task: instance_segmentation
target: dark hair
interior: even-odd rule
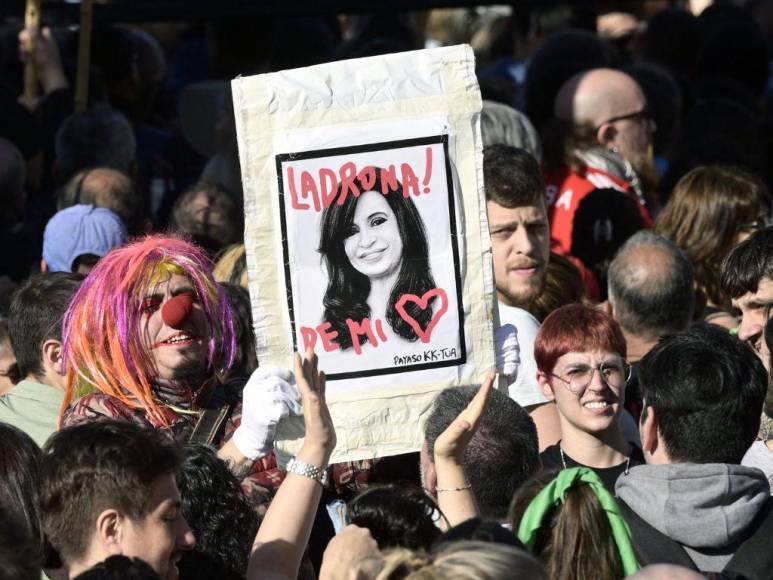
[[[34,376],[43,373],[42,345],[47,339],[62,340],[62,322],[63,316],[83,277],[72,273],[58,272],[33,275],[13,293],[9,315],[9,333],[16,359],[20,377]]]
[[[324,318],[338,334],[336,341],[342,349],[352,347],[352,339],[345,320],[350,319],[358,322],[371,315],[367,300],[371,290],[369,278],[355,269],[351,264],[345,252],[344,243],[353,221],[359,196],[348,196],[342,204],[334,203],[324,210],[321,221],[321,232],[319,248],[327,267],[329,281],[323,300]],[[396,334],[412,342],[419,339],[415,331],[396,311],[395,304],[406,293],[421,296],[436,286],[430,267],[427,237],[423,221],[412,200],[403,195],[402,185],[396,180],[397,186],[388,188],[384,175],[386,171],[380,168],[371,168],[375,177],[369,183],[365,178],[366,171],[362,170],[355,180],[362,194],[369,191],[385,192],[384,199],[394,214],[402,241],[403,252],[399,274],[388,301],[385,319]],[[405,305],[406,312],[424,329],[428,326],[433,315],[432,308],[421,309],[415,301]]]
[[[187,579],[210,578],[243,577],[246,571],[252,543],[260,523],[259,517],[242,492],[240,484],[224,462],[219,459],[213,449],[204,445],[192,445],[185,446],[182,467],[175,478],[182,497],[182,513],[196,538],[196,545],[194,551],[186,551],[179,562],[180,576]]]
[[[554,310],[567,304],[582,302],[587,294],[582,276],[577,266],[564,256],[551,252],[546,268],[544,287],[541,294],[536,297],[531,304],[529,310],[539,321],[543,320]]]
[[[623,329],[646,339],[656,339],[661,336],[686,329],[691,321],[695,305],[694,279],[692,263],[676,244],[648,230],[643,230],[633,235],[620,250],[611,263],[608,272],[609,297],[615,309],[615,317]],[[653,261],[653,252],[662,256]]]
[[[769,363],[768,368],[773,368],[773,340],[773,317],[770,316],[770,310],[766,314],[767,320],[764,331],[764,337],[769,353]],[[773,419],[773,374],[769,373],[768,380],[768,386],[763,411],[768,418]]]
[[[0,580],[39,580],[41,576],[41,569],[40,554],[36,540],[32,537],[12,511],[0,508]]]
[[[566,490],[564,501],[550,510],[537,534],[533,552],[545,565],[548,577],[557,579],[578,578],[596,578],[600,580],[616,580],[623,577],[622,563],[607,515],[595,492],[588,484],[574,485]],[[541,473],[521,487],[514,496],[508,513],[508,523],[517,531],[523,515],[536,496],[558,475],[557,471],[549,470]]]
[[[86,111],[73,114],[64,121],[57,132],[55,147],[56,152],[55,169],[60,181],[66,181],[80,170],[96,167],[106,167],[120,171],[128,175],[132,173],[136,152],[136,141],[130,125],[125,116],[116,110],[106,105],[99,105]]]
[[[697,77],[702,78],[718,77],[733,81],[747,90],[755,98],[759,98],[766,88],[769,74],[768,56],[769,50],[766,37],[754,20],[749,22],[732,21],[717,27],[707,34],[698,56]]]
[[[599,188],[593,190],[581,200],[575,212],[572,231],[571,253],[578,258],[589,268],[593,270],[599,281],[603,293],[606,288],[609,264],[620,247],[634,234],[644,228],[644,222],[637,203],[632,197],[612,188]]]
[[[737,298],[747,293],[757,292],[759,283],[764,278],[773,278],[773,227],[768,227],[753,234],[729,253],[722,264],[722,284],[730,299]]]
[[[113,507],[132,520],[138,520],[147,515],[149,498],[153,484],[163,475],[174,475],[180,467],[180,449],[163,432],[139,427],[126,421],[100,420],[65,429],[54,434],[45,445],[41,469],[40,498],[40,511],[44,533],[66,564],[83,556],[91,540],[95,520],[103,510]]]
[[[664,203],[677,182],[690,170],[700,166],[722,165],[739,167],[747,171],[760,175],[764,175],[766,164],[765,160],[766,144],[762,137],[761,120],[758,115],[741,105],[724,98],[712,98],[698,101],[689,111],[684,119],[681,130],[670,156],[671,162],[659,185]]]
[[[391,485],[369,487],[356,496],[348,505],[347,518],[349,523],[368,529],[378,544],[379,549],[398,547],[427,550],[440,533],[433,521],[433,514],[436,508],[435,504],[421,489],[405,488]]]
[[[0,422],[0,512],[13,514],[23,531],[38,544],[38,559],[42,556],[43,543],[38,506],[39,471],[42,454],[41,450],[31,437],[15,426]]]
[[[510,529],[504,527],[498,522],[486,521],[476,517],[467,520],[457,525],[450,528],[444,532],[438,537],[433,545],[432,551],[439,551],[444,545],[460,541],[476,541],[498,543],[524,549],[523,545]]]
[[[23,219],[24,197],[26,174],[26,166],[25,161],[15,144],[0,137],[0,214],[5,219],[12,218]]]
[[[508,506],[515,490],[539,468],[538,442],[535,424],[526,411],[517,403],[504,394],[496,390],[491,393],[491,399],[482,418],[478,429],[468,445],[463,458],[463,467],[484,518],[503,519],[506,515]],[[478,391],[477,385],[444,389],[436,397],[424,428],[430,458],[434,457],[434,444],[437,438],[467,406]]]
[[[700,45],[701,35],[698,19],[691,13],[682,9],[671,8],[660,11],[649,20],[642,37],[642,56],[645,61],[657,63],[684,77],[691,77],[695,72],[698,54],[695,47]]]
[[[673,461],[695,463],[721,463],[738,464],[755,439],[760,425],[760,419],[767,388],[767,375],[763,364],[750,347],[722,329],[706,325],[700,325],[683,332],[666,337],[641,360],[639,371],[639,381],[645,407],[652,407],[658,419],[659,432],[663,439],[666,451]]]
[[[236,353],[234,362],[227,374],[229,378],[240,376],[249,377],[258,366],[256,347],[256,341],[253,328],[250,297],[248,290],[234,283],[221,283],[229,297],[233,313],[234,331],[236,342]]]
[[[487,201],[492,201],[505,208],[513,208],[525,205],[532,205],[544,207],[546,190],[543,176],[536,159],[525,150],[505,145],[491,145],[484,148],[483,170],[484,174],[484,186]]]
[[[108,558],[75,577],[75,580],[161,580],[160,576],[153,570],[151,566],[144,561],[138,558],[131,558],[121,555],[116,555]]]
[[[579,72],[599,68],[609,67],[614,64],[614,50],[594,33],[586,30],[566,30],[554,34],[543,43],[533,56],[527,71],[525,86],[525,112],[540,133],[545,123],[553,117],[553,107],[557,96],[564,83]]]
[[[743,231],[746,224],[770,213],[771,197],[765,184],[757,177],[734,167],[712,166],[702,166],[692,170],[679,180],[673,191],[669,200],[658,217],[656,227],[658,233],[674,241],[691,259],[695,267],[695,280],[715,306],[730,308],[730,302],[720,284],[719,272],[722,261],[735,246],[738,234]]]

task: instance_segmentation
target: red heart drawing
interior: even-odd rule
[[[446,293],[442,288],[435,288],[428,291],[420,298],[416,295],[412,294],[405,294],[396,302],[395,307],[400,316],[412,327],[423,343],[429,343],[431,334],[436,325],[448,309],[448,301]],[[441,300],[441,306],[434,316],[425,330],[422,329],[418,322],[405,311],[405,306],[406,302],[414,302],[423,310],[427,309],[429,300],[435,296],[439,296]]]

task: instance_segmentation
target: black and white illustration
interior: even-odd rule
[[[452,180],[447,136],[443,135],[277,155],[285,284],[295,349],[313,345],[330,380],[381,375],[465,364],[466,353],[459,242],[456,213],[459,202]]]

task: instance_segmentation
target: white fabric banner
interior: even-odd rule
[[[477,383],[494,364],[492,327],[494,291],[482,175],[482,151],[479,122],[481,106],[471,47],[465,45],[373,57],[235,79],[232,86],[245,199],[245,241],[259,363],[291,367],[293,353],[313,345],[327,376],[327,397],[339,439],[331,462],[378,457],[419,450],[422,442],[422,422],[437,391],[452,386]],[[277,453],[281,464],[296,451],[304,433],[301,417],[281,422],[277,430]]]

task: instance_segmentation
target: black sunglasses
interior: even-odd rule
[[[625,120],[633,120],[638,121],[651,122],[653,119],[651,112],[647,106],[638,111],[624,115],[612,117],[601,123],[596,129],[597,130],[603,125]]]

